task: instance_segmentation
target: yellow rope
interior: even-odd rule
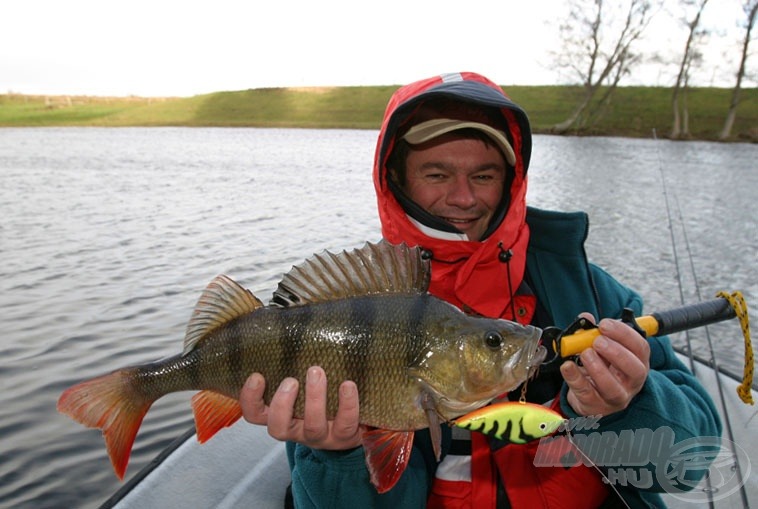
[[[736,315],[740,322],[744,338],[745,352],[745,360],[743,378],[741,385],[737,387],[737,392],[740,398],[744,403],[752,405],[754,404],[751,391],[753,381],[754,359],[752,344],[750,337],[749,321],[747,305],[741,293],[737,291],[730,294],[722,291],[716,295],[727,300],[734,310]]]

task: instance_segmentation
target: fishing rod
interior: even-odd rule
[[[753,404],[751,390],[753,374],[753,355],[748,322],[747,307],[741,296],[734,294],[732,298],[732,306],[735,311],[739,310],[739,316],[745,344],[745,363],[742,383],[737,389],[740,399],[747,404]],[[727,412],[724,391],[718,371],[718,364],[710,334],[706,327],[706,338],[711,357],[711,364],[716,374],[716,384],[721,406],[726,434],[729,438],[731,451],[734,462],[732,466],[738,477],[742,479],[742,468],[737,458],[731,421]],[[661,179],[669,226],[670,236],[676,267],[676,272],[681,302],[683,302],[683,289],[682,274],[675,236],[670,199],[663,166],[660,155],[660,147],[657,146],[658,167]],[[697,297],[701,298],[700,288],[690,244],[678,199],[673,195],[676,205],[691,273],[694,281]],[[706,489],[709,494],[708,499],[710,507],[714,507],[714,499],[712,495],[718,488],[714,489],[710,475],[706,475]],[[685,332],[688,356],[691,368],[694,372],[694,356],[689,332]],[[744,483],[740,484],[740,495],[743,507],[750,507]],[[657,133],[653,128],[653,137],[657,140]],[[719,294],[728,298],[728,294]]]
[[[738,315],[727,298],[719,297],[715,299],[671,309],[657,313],[634,318],[632,310],[625,309],[621,321],[644,333],[645,336],[669,335],[678,332],[708,325],[734,318]],[[594,340],[599,334],[597,327],[588,320],[580,318],[566,329],[547,328],[543,334],[543,345],[548,339],[557,358],[563,359],[577,355],[586,349],[591,347]]]

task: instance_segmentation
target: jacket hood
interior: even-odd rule
[[[523,279],[529,233],[525,220],[526,210],[527,171],[530,159],[532,142],[529,122],[526,113],[505,95],[501,88],[483,76],[475,73],[453,73],[425,79],[399,88],[392,96],[386,109],[375,152],[373,176],[383,237],[392,242],[421,246],[432,258],[432,277],[430,292],[469,312],[495,317],[504,317],[524,322],[531,318],[531,311],[519,308],[525,299],[512,299]],[[387,162],[398,138],[414,124],[428,119],[430,114],[423,106],[431,101],[444,100],[448,106],[439,116],[471,120],[471,112],[487,112],[485,122],[505,132],[516,155],[516,162],[512,169],[503,209],[490,227],[488,236],[482,241],[444,240],[410,218],[393,191],[388,179]],[[451,102],[461,106],[449,108]]]

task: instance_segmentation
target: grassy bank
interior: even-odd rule
[[[13,94],[0,95],[0,126],[238,126],[378,129],[387,101],[397,86],[376,86],[372,87],[332,87],[256,89],[232,92],[221,92],[187,98],[150,98],[128,97],[116,98],[73,96],[32,96]],[[667,88],[645,87],[625,87],[617,90],[610,107],[593,130],[576,134],[587,134],[638,137],[650,137],[654,128],[662,138],[669,134],[671,123],[671,90]],[[578,87],[558,86],[515,86],[504,88],[510,97],[528,112],[535,132],[549,132],[551,126],[565,119],[578,101],[582,91]],[[696,139],[716,139],[722,127],[731,95],[730,89],[698,88],[689,91],[690,130]],[[732,133],[735,140],[758,140],[758,88],[743,90],[743,98]]]

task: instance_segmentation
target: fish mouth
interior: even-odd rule
[[[509,370],[512,372],[519,372],[523,369],[523,373],[527,379],[535,372],[537,367],[543,363],[547,355],[547,349],[541,342],[542,331],[538,328],[532,327],[531,335],[517,354],[513,356],[512,361],[504,365],[504,370]],[[519,378],[518,374],[515,378]]]
[[[547,355],[547,348],[541,343],[542,330],[532,326],[531,337],[527,339],[526,343],[521,351],[521,355],[526,354],[526,366],[529,368],[539,365],[543,362]]]
[[[530,359],[528,359],[527,364],[527,369],[532,369],[536,367],[541,365],[545,360],[547,356],[547,349],[543,344],[538,344],[536,348],[533,352]]]

